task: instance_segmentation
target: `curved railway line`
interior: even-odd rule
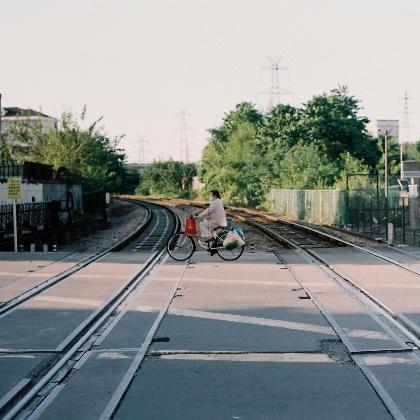
[[[77,362],[117,317],[115,313],[141,285],[146,276],[160,263],[165,252],[165,246],[168,238],[180,228],[180,223],[177,215],[171,209],[157,204],[132,201],[146,209],[146,216],[144,222],[130,235],[117,244],[106,250],[88,256],[70,268],[44,281],[3,303],[0,308],[0,324],[25,304],[30,304],[55,286],[64,284],[66,280],[70,281],[73,275],[83,275],[83,271],[92,268],[94,264],[109,258],[121,251],[142,251],[148,257],[137,271],[125,280],[118,290],[110,296],[87,317],[81,321],[58,347],[52,359],[42,363],[40,368],[33,377],[25,377],[15,386],[0,398],[0,416],[4,419],[12,419],[19,415],[25,418],[36,418],[36,414],[40,409],[36,403],[45,401],[45,395],[40,399],[38,394],[45,388],[50,388],[47,394],[51,396],[57,388],[58,383],[53,380],[58,375],[64,377],[71,372],[72,368]],[[28,349],[14,350],[0,349],[0,353],[6,354],[13,353],[31,353]],[[150,344],[154,334],[150,333],[146,341]],[[35,405],[28,410],[27,406],[35,401]],[[139,254],[133,252],[134,261]],[[176,288],[170,298],[176,293]]]
[[[83,319],[57,348],[53,359],[32,377],[25,377],[5,395],[0,400],[0,416],[5,419],[22,418],[36,419],[41,416],[63,388],[63,380],[70,375],[76,375],[79,368],[91,354],[92,347],[101,343],[118,324],[126,312],[133,297],[142,293],[144,280],[157,265],[165,260],[165,245],[172,232],[180,230],[179,214],[157,203],[129,200],[147,208],[145,222],[131,235],[115,246],[100,253],[89,255],[72,267],[0,305],[0,324],[23,305],[34,300],[46,291],[99,262],[122,250],[136,257],[138,251],[145,251],[147,257],[140,268],[87,317]],[[352,357],[383,402],[390,414],[397,419],[406,418],[387,392],[385,388],[365,365],[362,358],[367,354],[380,355],[407,354],[420,366],[418,351],[420,347],[420,322],[403,313],[378,297],[370,290],[335,264],[331,264],[328,259],[328,250],[337,248],[352,249],[391,267],[397,271],[404,270],[417,282],[420,269],[379,250],[362,247],[316,229],[251,210],[228,207],[227,213],[238,220],[253,227],[277,242],[282,248],[291,249],[307,264],[319,268],[337,287],[363,306],[368,314],[390,334],[398,345],[396,349],[380,348],[361,350],[354,346],[348,332],[325,307],[321,296],[302,280],[294,263],[283,258],[282,252],[275,252],[276,256],[284,265],[323,314],[347,348]],[[128,368],[99,418],[104,419],[112,418],[138,370],[170,305],[177,292],[189,262],[180,264],[180,277],[171,287],[141,344]],[[178,200],[172,203],[197,207],[197,203]],[[18,349],[11,352],[21,353],[30,350]]]

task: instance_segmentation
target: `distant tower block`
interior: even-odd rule
[[[190,161],[190,156],[188,136],[187,115],[189,115],[186,110],[187,109],[182,109],[180,113],[180,143],[179,141],[180,147],[180,161],[187,163]]]
[[[402,144],[411,142],[411,130],[409,117],[410,113],[409,108],[409,102],[412,98],[408,96],[407,91],[404,92],[403,100],[402,123],[401,128],[400,143]]]
[[[286,72],[289,79],[289,68],[281,66],[280,65],[282,58],[274,59],[268,56],[268,60],[270,61],[270,66],[262,69],[265,70],[270,70],[270,75],[271,81],[269,90],[261,93],[268,94],[269,98],[267,105],[268,111],[272,110],[275,106],[281,103],[281,95],[290,95],[291,92],[280,87],[280,71]]]
[[[399,120],[395,119],[379,119],[381,120],[376,120],[376,135],[380,135],[383,136],[386,132],[388,136],[393,138],[397,141],[399,141],[400,136],[399,129]]]

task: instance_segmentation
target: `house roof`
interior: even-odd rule
[[[42,113],[28,108],[29,109],[24,109],[17,107],[3,107],[1,110],[2,117],[6,117],[4,118],[11,117],[41,117],[54,119],[54,118]]]

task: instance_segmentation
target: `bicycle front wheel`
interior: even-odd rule
[[[196,249],[194,241],[191,236],[186,235],[183,232],[172,235],[167,244],[166,248],[169,255],[175,260],[180,261],[184,261],[190,258]]]
[[[228,231],[223,231],[222,233],[217,240],[216,249],[217,250],[217,254],[224,260],[229,261],[233,261],[239,258],[242,254],[244,250],[244,246],[240,246],[232,249],[225,249],[223,246],[223,242],[225,238],[228,233]]]

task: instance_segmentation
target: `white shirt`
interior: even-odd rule
[[[226,217],[223,204],[221,200],[217,198],[211,201],[209,207],[198,215],[198,217],[204,217],[208,215],[210,215],[210,220],[217,226],[225,227],[227,224]]]

